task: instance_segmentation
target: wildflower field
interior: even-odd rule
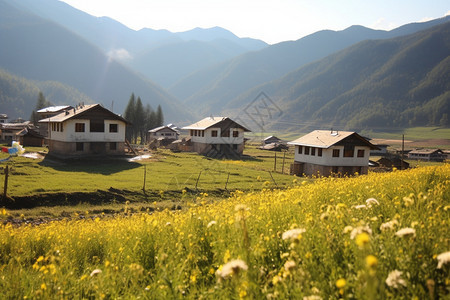
[[[423,167],[410,170],[348,178],[321,178],[311,181],[294,182],[293,187],[282,190],[265,189],[253,192],[234,192],[231,198],[211,203],[205,192],[184,210],[134,214],[92,219],[57,221],[38,226],[25,225],[18,227],[3,224],[0,233],[0,298],[17,299],[30,298],[77,299],[84,298],[103,299],[133,298],[152,299],[377,299],[442,299],[450,297],[450,229],[450,164],[435,167]]]

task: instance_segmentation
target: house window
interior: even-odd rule
[[[109,132],[117,133],[118,131],[118,124],[109,124]]]
[[[305,149],[304,153],[305,155],[309,155],[310,151],[310,147],[306,146],[305,145]]]
[[[315,156],[315,152],[316,148],[315,147],[311,147],[311,155],[314,156]]]
[[[321,157],[322,157],[322,153],[323,149],[322,148],[318,148],[318,156]]]
[[[230,130],[228,129],[224,130],[221,132],[221,137],[230,137]]]
[[[340,150],[338,149],[333,149],[332,156],[333,157],[339,157],[340,155]]]
[[[85,132],[85,124],[83,123],[76,123],[75,126],[75,132]]]
[[[117,143],[115,142],[111,142],[109,143],[110,149],[111,150],[117,150]]]
[[[84,143],[82,142],[77,142],[76,145],[76,151],[84,151]]]
[[[103,132],[105,131],[104,124],[103,120],[90,120],[90,132]]]
[[[216,130],[212,130],[211,133],[212,138],[213,137],[217,137],[218,135],[218,131]]]
[[[302,154],[302,149],[304,148],[302,146],[298,146],[298,154]]]
[[[194,130],[190,130],[190,136],[193,136]]]
[[[365,150],[361,149],[357,151],[357,157],[364,157],[365,155]]]
[[[233,137],[239,137],[239,131],[233,131]]]
[[[201,136],[204,137],[204,135],[205,131],[203,129],[201,132]]]
[[[354,146],[344,146],[344,157],[354,157]]]

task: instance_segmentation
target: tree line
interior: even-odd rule
[[[152,108],[148,103],[144,106],[140,97],[135,97],[134,93],[132,93],[123,115],[126,120],[132,124],[127,126],[126,135],[127,140],[133,143],[137,143],[139,142],[142,144],[146,142],[146,137],[148,130],[158,127],[163,125],[164,119],[162,109],[159,104],[155,112]]]

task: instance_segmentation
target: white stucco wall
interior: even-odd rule
[[[205,130],[205,132],[204,137],[198,136],[191,136],[191,141],[195,143],[214,144],[242,144],[244,141],[244,130],[241,128],[231,128],[230,131],[230,137],[221,137],[221,129],[219,128],[213,128],[213,127]],[[212,133],[213,129],[217,131],[217,137],[212,137]],[[238,131],[239,133],[238,137],[233,137],[233,131]]]
[[[90,121],[87,119],[71,119],[63,123],[63,132],[54,131],[52,130],[49,134],[49,139],[66,142],[125,142],[125,132],[126,124],[119,120],[105,120],[104,132],[90,132]],[[85,123],[85,132],[75,132],[75,123]],[[118,128],[117,132],[109,132],[109,124],[117,124]]]
[[[361,146],[355,146],[354,153],[354,157],[344,157],[344,146],[334,146],[330,148],[322,150],[322,157],[318,157],[318,147],[315,151],[315,156],[311,156],[311,148],[309,156],[304,154],[305,147],[303,147],[302,155],[298,153],[298,145],[295,145],[295,153],[294,160],[297,162],[301,162],[329,166],[367,166],[368,164],[370,153],[370,148]],[[333,149],[340,149],[339,157],[332,157]],[[364,157],[357,157],[358,150],[364,150]]]

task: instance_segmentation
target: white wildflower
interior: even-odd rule
[[[213,226],[217,224],[217,222],[213,220],[214,221],[210,221],[207,225],[207,228],[211,228],[209,227]]]
[[[345,226],[343,230],[343,233],[346,234],[350,232],[354,229],[352,226],[348,225],[349,226]]]
[[[367,206],[363,204],[359,205],[354,206],[355,209],[367,209]]]
[[[381,231],[385,231],[394,229],[395,226],[398,226],[398,222],[395,218],[394,220],[389,221],[385,223],[381,224],[380,229]]]
[[[282,239],[285,240],[293,240],[297,239],[299,235],[307,231],[305,230],[307,229],[300,228],[296,228],[287,231],[282,234]]]
[[[370,207],[373,205],[379,205],[378,199],[377,201],[375,198],[369,198],[366,200],[366,204],[369,208]]]
[[[406,287],[407,285],[406,281],[400,276],[402,276],[402,272],[397,270],[394,270],[389,273],[387,278],[385,282],[389,287],[396,288],[396,289],[401,287],[402,286]]]
[[[98,274],[102,273],[102,270],[98,269],[96,269],[92,271],[90,275],[92,277]]]
[[[286,261],[285,265],[284,263],[284,268],[286,271],[290,271],[294,269],[296,267],[296,263],[294,261],[290,260],[288,261]]]
[[[396,236],[401,237],[414,237],[416,236],[416,232],[415,229],[411,228],[403,228],[401,229],[395,233]]]
[[[446,264],[450,262],[450,251],[448,251],[443,253],[442,253],[437,256],[438,264],[437,268],[440,269]]]
[[[233,275],[238,275],[241,270],[245,271],[249,270],[247,265],[244,261],[239,259],[235,259],[230,261],[217,270],[216,273],[219,277],[225,279]]]
[[[372,231],[370,227],[367,225],[363,226],[359,226],[355,228],[351,231],[350,236],[351,239],[355,239],[358,235],[364,232],[370,235],[372,235]]]
[[[322,300],[323,298],[319,296],[315,295],[309,295],[311,296],[307,296],[303,297],[303,300]]]

